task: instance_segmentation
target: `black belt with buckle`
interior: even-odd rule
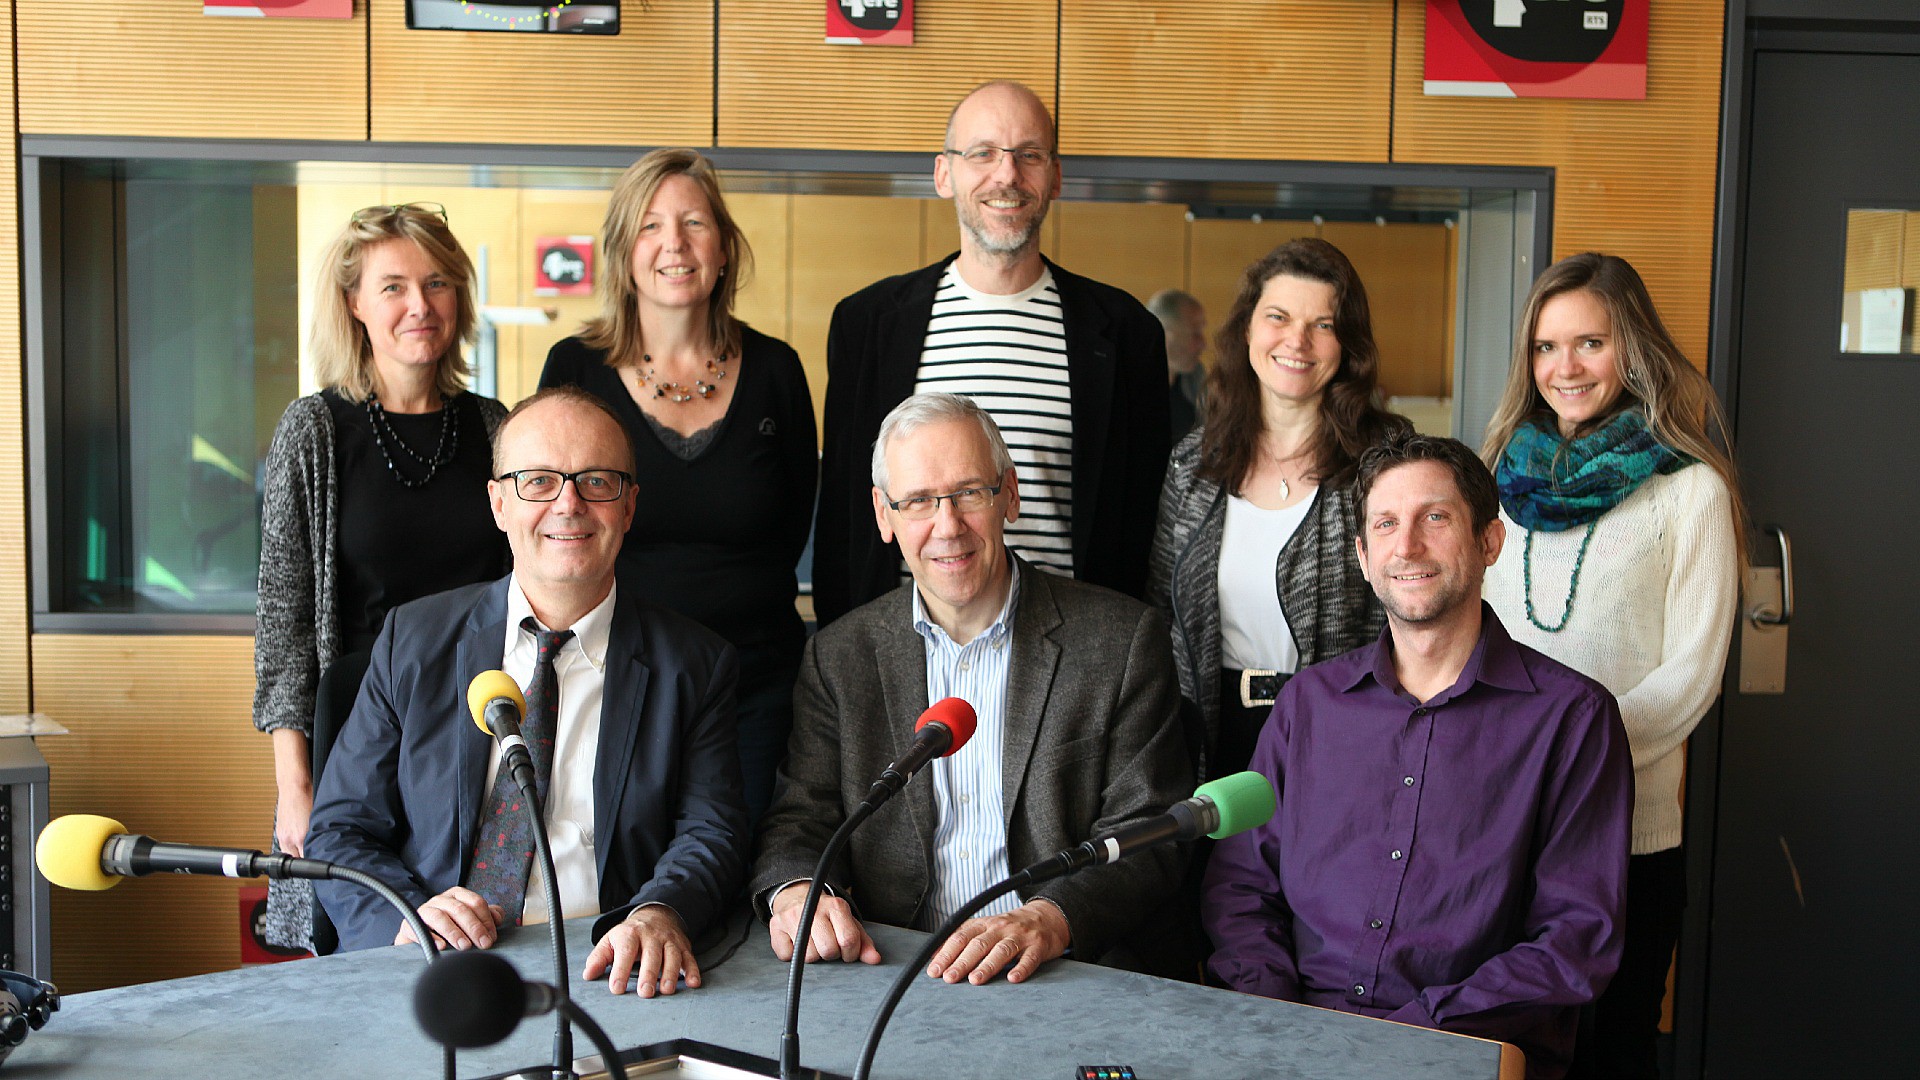
[[[1241,705],[1248,708],[1274,704],[1281,688],[1290,677],[1292,673],[1258,669],[1249,669],[1236,673]]]

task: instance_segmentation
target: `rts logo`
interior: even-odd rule
[[[1588,64],[1599,58],[1613,39],[1626,0],[1460,0],[1460,9],[1470,27],[1487,45],[1516,60]]]
[[[836,0],[840,13],[855,28],[868,31],[884,31],[893,29],[899,22],[901,14],[901,0]]]

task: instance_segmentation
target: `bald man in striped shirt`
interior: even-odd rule
[[[813,565],[814,609],[821,626],[901,583],[900,556],[866,524],[866,460],[882,418],[894,405],[917,392],[954,392],[979,402],[998,422],[1021,474],[1022,517],[1004,530],[1008,545],[1034,567],[1142,597],[1158,501],[1171,446],[1164,331],[1138,300],[1121,290],[1070,272],[1042,256],[1042,225],[1062,183],[1052,116],[1037,95],[1019,83],[996,81],[979,86],[955,107],[933,168],[936,190],[954,203],[960,231],[960,252],[931,266],[882,280],[840,301],[829,329],[821,479]]]
[[[930,930],[1010,872],[1132,820],[1152,816],[1186,795],[1193,771],[1178,721],[1178,695],[1167,628],[1157,612],[1119,593],[1039,571],[1007,547],[1006,528],[1022,514],[1024,494],[1005,441],[987,411],[962,396],[924,393],[908,398],[884,418],[871,462],[871,507],[880,534],[899,543],[913,580],[826,627],[809,643],[795,693],[795,726],[773,806],[764,820],[752,891],[778,957],[791,958],[804,891],[827,840],[914,737],[914,722],[930,702],[957,695],[975,707],[979,722],[971,741],[940,760],[860,828],[825,878],[828,889],[807,944],[808,959],[880,960],[862,919]],[[935,954],[929,975],[981,985],[1003,972],[1016,983],[1071,948],[1077,958],[1095,961],[1173,893],[1185,852],[1165,847],[1003,897],[967,923]]]

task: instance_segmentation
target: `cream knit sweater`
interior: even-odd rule
[[[1595,523],[1567,624],[1557,633],[1544,632],[1527,620],[1523,590],[1523,557],[1528,533],[1501,512],[1507,540],[1497,563],[1487,573],[1483,594],[1514,639],[1601,682],[1617,697],[1630,744],[1636,779],[1631,853],[1648,854],[1677,846],[1683,838],[1679,796],[1686,738],[1718,696],[1738,603],[1736,539],[1726,486],[1710,466],[1696,463],[1669,475],[1655,475]],[[1559,622],[1585,527],[1533,535],[1533,610],[1543,624]]]

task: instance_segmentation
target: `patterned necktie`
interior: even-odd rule
[[[466,886],[490,902],[500,906],[515,926],[520,924],[535,846],[532,825],[519,787],[503,762],[477,828],[475,850]],[[521,628],[535,637],[537,653],[533,681],[526,694],[527,710],[521,729],[534,765],[541,808],[545,806],[554,756],[558,695],[554,658],[565,643],[574,637],[573,631],[542,631],[531,615],[522,621]]]

